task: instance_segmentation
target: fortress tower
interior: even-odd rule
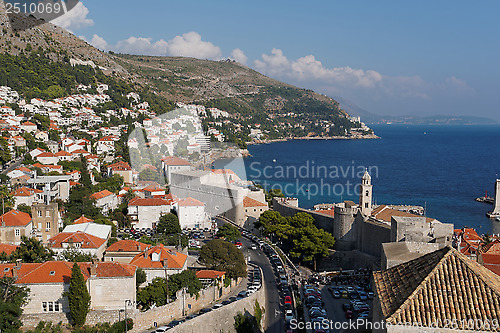
[[[359,206],[362,214],[366,216],[370,215],[372,210],[372,192],[371,177],[368,172],[367,170],[366,170],[362,178],[360,189]]]
[[[495,193],[494,206],[491,215],[496,216],[500,216],[500,179],[498,179],[496,180]]]

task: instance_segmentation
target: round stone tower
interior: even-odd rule
[[[335,248],[339,250],[349,250],[353,249],[357,241],[356,232],[354,223],[355,219],[355,215],[357,211],[358,207],[354,202],[347,201],[342,203],[335,204],[334,209],[334,237],[336,241]]]

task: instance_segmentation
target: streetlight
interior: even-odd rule
[[[125,305],[125,332],[129,331],[128,330],[127,319],[127,303],[130,306],[134,305],[135,301],[127,300],[124,301]]]

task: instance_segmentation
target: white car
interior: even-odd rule
[[[162,327],[158,327],[155,331],[155,333],[162,333],[168,330],[170,328],[167,326],[160,326]]]
[[[257,250],[257,246],[254,244],[252,244],[251,247],[252,250]]]

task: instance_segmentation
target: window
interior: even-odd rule
[[[369,196],[369,191],[367,189],[366,193],[366,196]]]
[[[55,271],[50,271],[49,275],[54,276],[55,275]]]
[[[42,302],[42,306],[43,312],[47,312],[47,302]]]
[[[50,217],[50,212],[48,209],[46,212],[46,217]]]
[[[15,236],[20,236],[20,229],[15,229]]]
[[[42,217],[42,211],[40,210],[37,211],[37,216],[40,217]]]
[[[48,310],[49,312],[53,312],[54,310],[53,306],[53,302],[48,302]]]
[[[50,222],[46,222],[46,229],[50,229],[51,227],[51,223]]]
[[[369,208],[368,205],[368,203],[365,203],[365,208]]]
[[[4,272],[8,272],[9,271],[9,267],[5,267],[4,270]]]
[[[55,312],[59,312],[60,310],[60,303],[56,302],[54,304],[54,310]]]

